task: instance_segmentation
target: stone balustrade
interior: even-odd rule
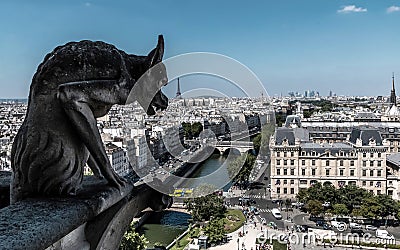
[[[138,215],[141,211],[149,207],[154,210],[158,211],[170,206],[173,201],[170,197],[156,191],[145,184],[137,186],[130,184],[125,185],[120,191],[107,185],[105,181],[100,181],[93,177],[85,177],[82,191],[73,197],[53,198],[31,198],[9,205],[9,189],[8,189],[11,176],[9,172],[0,172],[0,207],[4,207],[0,211],[0,249],[117,249],[123,236],[134,216]],[[152,185],[163,185],[157,179]]]

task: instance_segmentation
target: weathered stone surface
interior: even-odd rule
[[[10,186],[11,172],[5,171],[0,171],[0,209],[9,205],[10,203]]]
[[[89,242],[91,249],[101,249],[103,244],[107,243],[112,238],[114,246],[118,246],[121,238],[132,218],[145,208],[150,207],[157,211],[166,208],[172,204],[171,198],[156,191],[144,184],[137,187],[128,184],[119,190],[108,186],[105,181],[99,181],[93,177],[87,177],[84,182],[84,188],[76,197],[36,199],[30,198],[21,201],[0,210],[0,249],[44,249],[53,245],[53,249],[69,249],[61,247],[61,242],[57,248],[57,242],[66,236],[71,237],[77,237],[76,241]],[[77,234],[68,235],[85,223],[85,236]],[[72,241],[70,238],[62,243]],[[119,216],[123,210],[123,216]]]

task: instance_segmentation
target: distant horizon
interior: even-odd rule
[[[359,96],[390,95],[392,71],[396,73],[396,79],[400,79],[400,33],[396,31],[400,22],[400,3],[395,0],[380,1],[372,0],[344,0],[332,1],[328,0],[256,1],[250,3],[226,1],[213,1],[207,0],[196,2],[179,0],[173,1],[146,1],[138,2],[122,0],[116,3],[103,0],[71,0],[67,2],[53,1],[16,1],[6,0],[0,2],[0,22],[2,26],[0,38],[0,84],[1,94],[5,97],[27,98],[32,77],[44,57],[56,47],[70,41],[77,41],[86,39],[105,41],[128,53],[146,55],[154,48],[158,34],[163,34],[165,41],[165,52],[164,59],[191,52],[209,52],[221,54],[233,58],[248,67],[260,79],[270,96],[285,95],[290,91],[318,90],[325,97],[331,90],[339,96],[355,94]],[[229,96],[237,95],[237,90],[223,88],[212,82],[191,82],[182,83],[182,91],[190,91],[199,87],[217,90]],[[176,91],[173,87],[166,86],[165,91],[168,96],[173,97]]]

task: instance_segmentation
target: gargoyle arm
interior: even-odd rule
[[[101,173],[111,185],[115,186],[120,189],[121,185],[124,185],[124,181],[117,175],[111,166],[101,139],[101,137],[96,124],[95,113],[97,113],[100,107],[110,107],[120,101],[118,87],[119,89],[118,81],[114,80],[104,81],[106,80],[94,80],[90,81],[87,81],[68,83],[60,85],[59,87],[57,96],[62,106],[81,138],[94,160]]]
[[[100,171],[100,169],[97,165],[96,161],[95,160],[91,154],[89,154],[89,158],[88,159],[87,164],[91,170],[92,170],[94,175],[100,179],[103,179],[104,178]]]

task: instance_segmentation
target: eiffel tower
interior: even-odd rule
[[[177,87],[176,98],[179,99],[181,98],[180,84],[179,77],[177,80],[178,82]]]

